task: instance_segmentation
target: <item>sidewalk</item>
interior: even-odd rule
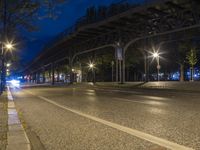
[[[39,87],[43,87],[68,86],[83,87],[81,86],[91,87],[95,87],[110,88],[114,88],[133,89],[150,89],[169,90],[183,91],[194,92],[200,92],[200,81],[189,82],[189,81],[182,82],[176,81],[158,81],[160,82],[155,81],[153,82],[126,82],[123,84],[122,84],[115,82],[97,82],[94,84],[91,82],[87,82],[68,84],[59,84],[55,83],[55,85],[52,85],[48,83],[42,84],[23,84],[19,86],[22,88]]]
[[[187,81],[186,82],[172,81],[162,81],[156,82],[157,81],[153,82],[126,82],[125,84],[121,84],[114,82],[115,83],[109,82],[99,82],[95,83],[95,86],[100,87],[116,88],[120,88],[135,89],[135,88],[140,89],[153,89],[168,90],[185,91],[196,92],[200,92],[200,81],[191,82]]]
[[[53,86],[52,83],[24,83],[20,84],[20,87],[23,88],[27,88],[42,87],[48,87],[61,86],[65,86],[69,85],[69,83],[57,82],[55,82]]]
[[[6,150],[7,140],[7,134],[8,128],[7,124],[8,120],[7,107],[7,94],[5,91],[0,97],[0,150]]]
[[[22,126],[18,116],[18,114],[15,108],[15,104],[14,103],[13,98],[9,90],[9,88],[7,91],[3,93],[0,97],[0,150],[29,150],[31,149],[29,139],[28,139],[24,129]]]
[[[15,106],[14,100],[10,91],[9,86],[7,91],[8,105],[8,126],[7,141],[7,145],[6,150],[31,150],[30,142],[24,129],[19,119],[18,113],[17,112]]]

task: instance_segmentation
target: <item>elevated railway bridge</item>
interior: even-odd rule
[[[144,59],[144,70],[145,80],[148,81],[149,65],[148,49],[150,51],[150,46],[152,42],[158,47],[167,42],[198,37],[200,32],[200,0],[152,0],[139,5],[131,4],[119,4],[115,6],[116,11],[111,15],[105,11],[101,16],[95,15],[89,18],[85,17],[81,18],[72,28],[67,29],[47,45],[44,48],[41,54],[23,70],[23,74],[30,80],[38,82],[45,82],[45,71],[49,71],[49,76],[53,85],[55,80],[55,66],[63,63],[67,65],[70,71],[70,79],[72,82],[73,66],[76,62],[78,57],[84,54],[92,54],[90,53],[108,49],[112,50],[115,58],[115,73],[116,81],[121,83],[125,82],[126,55],[132,45],[139,43],[143,46],[142,52]],[[41,81],[40,77],[44,78]]]

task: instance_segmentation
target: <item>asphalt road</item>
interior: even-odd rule
[[[200,94],[196,93],[175,92],[171,91],[145,90],[131,90],[127,91],[123,90],[110,89],[94,88],[86,86],[71,86],[69,87],[44,87],[20,89],[11,89],[13,94],[17,109],[22,115],[26,123],[36,134],[44,146],[48,150],[151,150],[178,149],[182,150],[187,149],[200,149]]]

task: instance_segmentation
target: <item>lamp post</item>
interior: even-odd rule
[[[159,77],[160,63],[160,59],[159,61],[160,57],[158,52],[154,52],[153,55],[154,59],[155,58],[157,62],[157,79],[159,82]]]
[[[9,65],[11,64],[6,64],[6,66],[5,68],[5,50],[13,50],[14,46],[13,44],[8,42],[6,43],[1,42],[1,47],[2,45],[1,50],[2,50],[1,53],[2,59],[1,57],[2,61],[1,59],[2,64],[1,73],[1,88],[0,86],[1,93],[5,88],[5,82],[6,68],[7,67],[11,66]]]
[[[112,71],[112,83],[114,80],[114,70],[113,65],[114,67],[114,61],[111,61]]]
[[[12,43],[6,43],[5,46],[6,49],[11,50],[14,48]]]
[[[76,81],[75,74],[75,69],[73,67],[71,70],[71,78],[72,80],[71,81],[72,83]]]
[[[95,70],[94,72],[95,64],[91,62],[90,62],[88,66],[90,70],[91,68],[92,72],[93,79],[92,80],[94,84],[95,82]]]

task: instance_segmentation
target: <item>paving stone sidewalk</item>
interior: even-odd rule
[[[7,127],[8,117],[7,109],[8,105],[7,94],[5,91],[0,97],[0,150],[6,150],[7,141],[7,137],[8,125]]]
[[[7,145],[6,150],[31,150],[30,142],[24,129],[19,119],[19,117],[15,107],[15,104],[13,100],[14,100],[10,91],[9,87],[7,88],[8,102],[8,126],[7,141]]]

